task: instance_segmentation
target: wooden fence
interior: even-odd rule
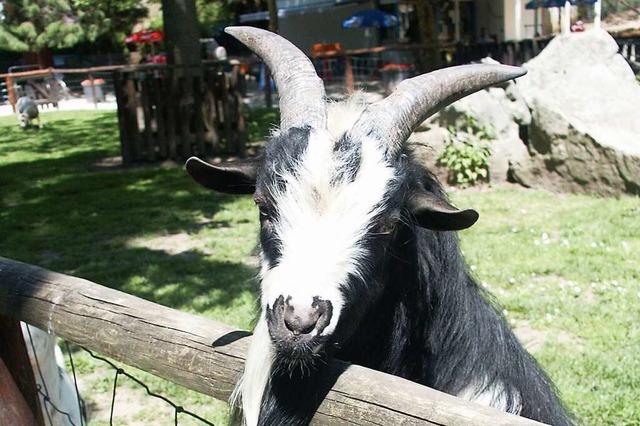
[[[619,47],[619,53],[626,59],[636,75],[640,75],[640,31],[630,31],[627,33],[622,33],[614,36],[615,39]]]
[[[505,65],[512,65],[519,66],[525,63],[534,57],[551,41],[552,37],[545,37],[543,38],[529,39],[517,41],[509,41],[485,43],[465,44],[459,44],[455,46],[454,65],[460,65],[478,61],[486,57],[490,57]]]
[[[126,364],[149,372],[183,386],[222,400],[227,400],[242,369],[249,340],[248,333],[199,317],[166,307],[81,279],[0,257],[0,313],[49,331],[69,341],[113,358]],[[462,400],[400,378],[340,361],[331,361],[327,370],[325,399],[315,414],[312,424],[329,426],[349,424],[374,425],[535,425],[539,423]]]
[[[197,70],[187,68],[163,65],[146,65],[122,68],[114,71],[113,78],[118,107],[118,114],[122,157],[125,164],[145,161],[152,162],[165,159],[185,159],[192,155],[207,156],[223,152],[244,155],[246,136],[242,111],[242,100],[240,66],[216,60]]]

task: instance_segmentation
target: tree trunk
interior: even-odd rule
[[[268,28],[270,32],[278,33],[278,14],[277,9],[276,0],[268,0],[267,2],[269,17],[269,23]],[[265,98],[267,109],[272,107],[271,78],[270,70],[267,66],[265,69]]]
[[[422,72],[427,72],[441,68],[441,63],[437,30],[436,13],[437,2],[432,0],[425,0],[416,4],[417,8],[418,23],[420,35],[420,43],[425,46],[420,52],[418,63]]]
[[[185,66],[189,74],[201,73],[201,56],[195,0],[163,0],[162,4],[164,24],[165,40],[168,64],[181,65]]]

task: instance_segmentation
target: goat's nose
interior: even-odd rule
[[[284,310],[284,323],[287,329],[297,336],[311,334],[315,329],[320,334],[330,322],[332,314],[332,306],[330,301],[323,300],[318,297],[314,297],[312,305],[308,308],[304,309],[290,305],[290,299],[286,299]]]

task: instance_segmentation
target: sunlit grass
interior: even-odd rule
[[[481,213],[481,220],[474,228],[462,234],[463,246],[468,262],[475,266],[475,274],[498,298],[508,311],[507,317],[517,329],[524,322],[549,336],[548,342],[536,354],[558,386],[568,404],[585,424],[598,425],[640,424],[640,404],[637,397],[640,391],[640,271],[638,264],[640,249],[640,200],[636,197],[606,199],[580,195],[563,195],[517,188],[455,194],[459,204],[475,206]]]
[[[256,268],[257,214],[251,198],[223,196],[201,189],[188,178],[180,165],[106,170],[94,167],[97,159],[119,155],[116,114],[101,112],[43,113],[44,129],[20,130],[12,117],[0,118],[0,255],[88,279],[166,305],[248,330],[251,324],[256,293]],[[476,208],[482,216],[477,226],[461,233],[463,251],[474,273],[504,306],[507,318],[518,331],[526,328],[535,333],[539,343],[533,352],[557,384],[569,407],[577,413],[581,424],[598,425],[640,424],[640,325],[640,286],[638,262],[640,251],[640,199],[631,197],[604,199],[580,195],[563,195],[513,188],[457,191],[452,194],[457,204]],[[156,391],[161,391],[180,404],[220,425],[226,414],[224,404],[138,371],[134,372]],[[88,401],[110,400],[113,371],[79,351],[75,358],[82,376],[88,377],[83,394]],[[149,424],[158,419],[156,404],[142,403],[123,424],[137,420]],[[276,116],[269,112],[250,119],[256,138]],[[172,424],[172,416],[154,424]],[[108,425],[108,418],[95,423]],[[123,381],[125,389],[134,386]]]

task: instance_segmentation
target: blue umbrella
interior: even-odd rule
[[[525,8],[531,10],[541,8],[557,8],[564,7],[565,3],[565,0],[532,0],[525,4]]]
[[[358,28],[381,27],[392,27],[398,25],[398,18],[394,15],[382,11],[377,9],[367,9],[355,13],[342,22],[342,28]]]
[[[565,0],[531,0],[525,4],[525,8],[531,10],[541,8],[559,8],[565,6]],[[588,5],[594,4],[598,0],[569,0],[570,4],[574,6],[583,4]]]

